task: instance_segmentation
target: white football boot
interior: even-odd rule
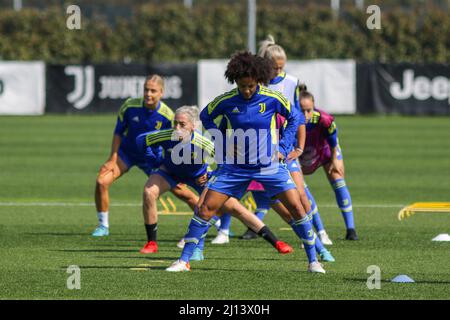
[[[171,266],[165,269],[166,271],[173,272],[185,272],[190,271],[190,267],[189,263],[187,263],[181,260],[176,260]]]
[[[225,244],[229,243],[229,237],[228,233],[224,233],[226,232],[219,231],[219,232],[215,238],[210,242],[213,244]]]
[[[314,261],[308,265],[308,272],[315,273],[321,273],[325,274],[327,272],[323,269],[323,265],[317,261]]]
[[[318,233],[319,238],[322,243],[322,244],[327,245],[332,245],[333,243],[329,237],[325,230],[323,230],[319,232]]]

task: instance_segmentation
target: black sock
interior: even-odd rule
[[[267,226],[262,227],[257,233],[260,236],[270,243],[272,246],[276,247],[276,243],[278,240],[276,237]]]
[[[157,239],[157,223],[153,224],[145,224],[145,227],[147,235],[147,240],[150,241],[156,241]]]

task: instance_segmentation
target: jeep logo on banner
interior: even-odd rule
[[[371,113],[376,112],[415,115],[450,115],[450,66],[434,64],[424,65],[402,64],[361,64],[357,66],[357,103],[358,111],[364,113]]]
[[[97,65],[47,65],[47,112],[79,113],[106,112],[116,112],[127,98],[131,97],[135,98],[143,96],[143,88],[146,76],[152,74],[158,74],[162,76],[165,82],[165,87],[163,99],[169,106],[175,109],[183,105],[192,105],[197,103],[197,69],[195,64],[164,64],[152,66],[133,64],[101,64]]]
[[[415,78],[414,70],[408,69],[403,72],[403,83],[395,82],[391,83],[390,88],[390,92],[393,97],[400,100],[408,99],[412,97],[417,100],[426,100],[432,98],[436,100],[443,100],[447,99],[450,105],[450,79],[443,76],[438,76],[432,79],[430,79],[424,76],[419,76]]]

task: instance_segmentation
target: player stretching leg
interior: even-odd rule
[[[306,187],[299,163],[296,159],[302,154],[304,148],[306,132],[304,115],[301,113],[300,127],[299,134],[290,151],[287,163],[289,171],[298,188],[301,201],[308,215],[313,217],[312,222],[316,230],[322,243],[331,246],[332,242],[325,230],[313,198],[310,192]],[[274,63],[272,77],[268,86],[271,89],[281,92],[284,96],[290,100],[292,106],[293,106],[300,112],[298,84],[298,79],[286,73],[284,69],[287,59],[286,53],[282,47],[276,44],[272,36],[269,35],[266,40],[262,41],[259,50],[258,55],[271,60]],[[262,217],[264,212],[269,208],[270,199],[266,194],[262,193],[264,190],[261,185],[252,184],[251,188],[256,189],[252,192],[258,207],[262,207],[262,211],[255,213]],[[280,134],[283,134],[284,117],[277,115],[277,126],[280,130]],[[244,239],[251,239],[255,236],[250,229],[239,238]],[[295,148],[296,144],[300,147]]]
[[[269,83],[273,62],[247,52],[239,52],[232,57],[228,64],[225,76],[230,83],[237,83],[237,88],[218,97],[204,108],[200,115],[205,129],[219,131],[214,120],[221,116],[227,119],[227,125],[231,135],[230,141],[231,147],[227,146],[227,155],[225,161],[208,182],[208,189],[200,206],[191,221],[185,239],[191,239],[192,243],[187,241],[180,258],[165,270],[175,272],[190,271],[189,262],[195,248],[195,242],[199,241],[207,230],[209,221],[230,197],[241,198],[252,180],[262,183],[269,195],[279,198],[294,218],[292,225],[293,230],[304,243],[308,261],[308,271],[324,273],[323,267],[317,260],[314,246],[316,237],[311,224],[299,198],[297,189],[285,165],[277,160],[285,158],[298,130],[299,111],[291,107],[290,102],[279,93],[260,84]],[[282,139],[278,142],[278,136],[273,125],[277,112],[288,120]],[[244,137],[236,146],[234,141],[240,133],[251,136],[250,140]],[[275,149],[279,145],[280,152]]]
[[[300,104],[307,120],[307,137],[305,151],[300,158],[303,174],[309,175],[315,172],[318,167],[322,166],[335,193],[337,203],[341,211],[347,229],[345,239],[348,240],[358,240],[355,228],[352,205],[350,194],[344,178],[344,165],[343,158],[337,135],[337,127],[332,116],[324,111],[320,110],[315,107],[313,95],[307,91],[305,85],[300,94]]]
[[[138,135],[147,131],[164,129],[172,127],[173,115],[172,110],[165,104],[161,100],[164,90],[164,83],[162,78],[157,75],[147,76],[144,86],[144,94],[143,98],[135,99],[129,98],[121,107],[119,111],[117,122],[114,132],[110,157],[102,166],[99,171],[96,181],[95,194],[95,200],[99,225],[91,235],[98,237],[109,235],[109,187],[119,178],[134,166],[139,167],[148,176],[152,169],[159,166],[158,160],[155,156],[153,163],[149,163],[145,158],[137,149],[135,140]],[[178,186],[173,191],[176,196],[194,206],[193,198],[195,195],[186,187]],[[151,229],[157,227],[152,225],[148,226],[146,224],[146,229]]]
[[[210,174],[206,156],[214,157],[214,146],[212,142],[195,130],[198,119],[198,108],[185,106],[177,109],[175,116],[175,128],[141,134],[137,138],[137,144],[141,150],[145,150],[146,156],[152,159],[155,151],[161,147],[163,151],[163,159],[160,168],[152,172],[144,188],[143,203],[143,211],[146,224],[157,224],[157,200],[159,196],[175,187],[180,183],[185,183],[193,188],[200,194],[203,190]],[[223,206],[223,210],[230,212],[252,229],[257,230],[262,237],[269,242],[281,253],[290,253],[293,249],[283,242],[278,240],[265,225],[235,199],[229,199]],[[148,242],[140,253],[152,253],[157,252],[156,229],[154,235],[154,240]],[[197,251],[198,260],[203,260],[203,253]],[[202,249],[203,236],[196,244],[200,244],[200,249]],[[185,243],[193,240],[185,237]]]
[[[289,99],[291,103],[300,113],[299,94],[298,86],[299,82],[297,78],[286,73],[284,69],[287,60],[287,56],[283,48],[274,41],[273,37],[269,35],[266,40],[261,42],[258,54],[273,61],[274,65],[274,71],[273,76],[269,84],[269,88],[280,92]],[[306,137],[306,132],[305,119],[302,113],[300,123],[300,131],[290,153],[287,158],[288,168],[297,186],[301,199],[303,205],[309,215],[313,214],[313,218],[312,222],[323,244],[330,245],[333,244],[324,228],[318,213],[314,213],[314,209],[308,196],[309,190],[305,190],[304,184],[304,180],[299,163],[295,160],[303,153]],[[283,118],[277,117],[277,124],[280,129],[280,134],[283,134]],[[298,148],[294,147],[298,144]]]

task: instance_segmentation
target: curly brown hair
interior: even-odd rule
[[[233,55],[228,63],[227,68],[225,72],[225,77],[229,83],[233,84],[237,80],[245,77],[249,77],[255,79],[259,83],[267,85],[271,79],[273,67],[273,61],[269,60],[269,59],[257,56],[248,51],[238,51]]]

